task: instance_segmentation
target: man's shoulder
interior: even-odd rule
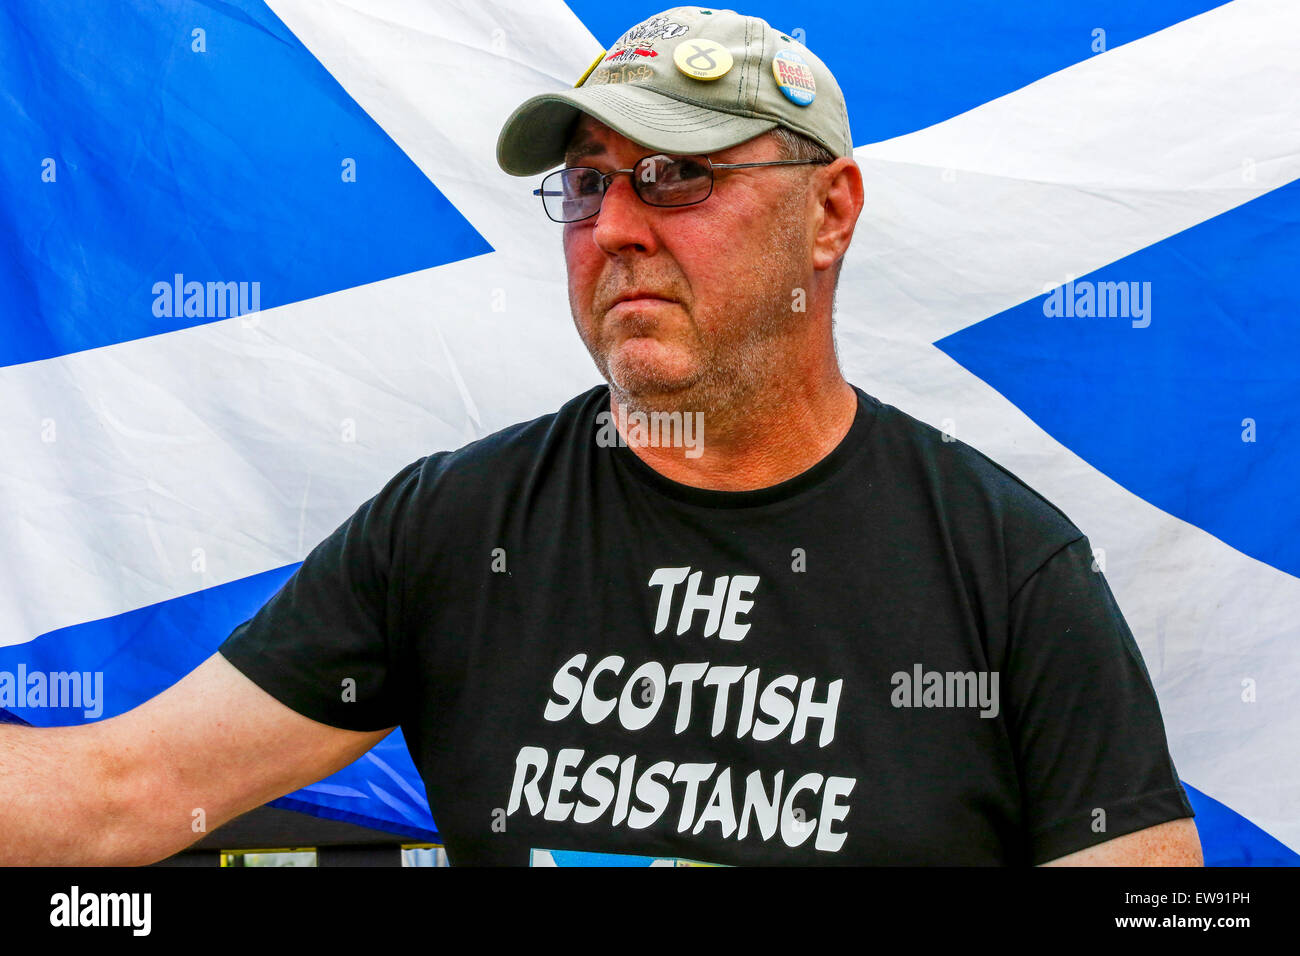
[[[523,476],[533,473],[550,458],[571,448],[592,416],[608,394],[608,387],[602,384],[573,397],[557,410],[532,419],[507,426],[455,449],[432,453],[415,464],[418,469],[417,480],[421,483],[455,482],[472,484],[483,481],[499,486],[513,475]]]
[[[1004,537],[1009,550],[1029,550],[1028,561],[1048,558],[1054,552],[1085,535],[1061,509],[1008,468],[954,435],[951,423],[945,422],[945,429],[939,429],[894,406],[866,396],[876,406],[877,426],[874,437],[885,459],[895,465],[905,464],[908,478],[959,535],[964,529],[983,528]]]

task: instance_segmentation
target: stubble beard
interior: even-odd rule
[[[806,313],[794,311],[795,289],[801,284],[800,261],[786,250],[799,250],[805,241],[802,198],[796,190],[782,205],[769,240],[773,255],[760,255],[734,267],[735,288],[744,290],[744,298],[732,301],[726,315],[702,324],[688,311],[689,367],[684,373],[673,373],[651,362],[622,362],[616,372],[610,368],[610,354],[616,344],[593,340],[584,322],[576,322],[580,336],[611,390],[612,398],[632,412],[701,412],[716,430],[767,404],[766,398],[789,370],[788,350],[792,333],[801,327]]]

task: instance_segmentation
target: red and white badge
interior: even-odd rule
[[[791,50],[783,50],[775,54],[772,65],[773,74],[778,86],[786,97],[797,105],[806,106],[813,102],[816,92],[815,78],[810,67],[801,55]]]

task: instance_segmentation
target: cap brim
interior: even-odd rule
[[[634,84],[621,84],[579,88],[534,96],[517,108],[503,126],[497,142],[497,160],[503,171],[516,176],[534,175],[563,164],[565,151],[574,123],[582,113],[589,114],[619,134],[647,148],[670,153],[703,154],[735,146],[778,126],[775,121],[725,113],[687,103]]]

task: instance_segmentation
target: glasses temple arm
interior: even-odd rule
[[[828,161],[820,159],[807,159],[803,160],[788,160],[748,163],[711,163],[712,168],[745,168],[782,165],[827,164]]]

